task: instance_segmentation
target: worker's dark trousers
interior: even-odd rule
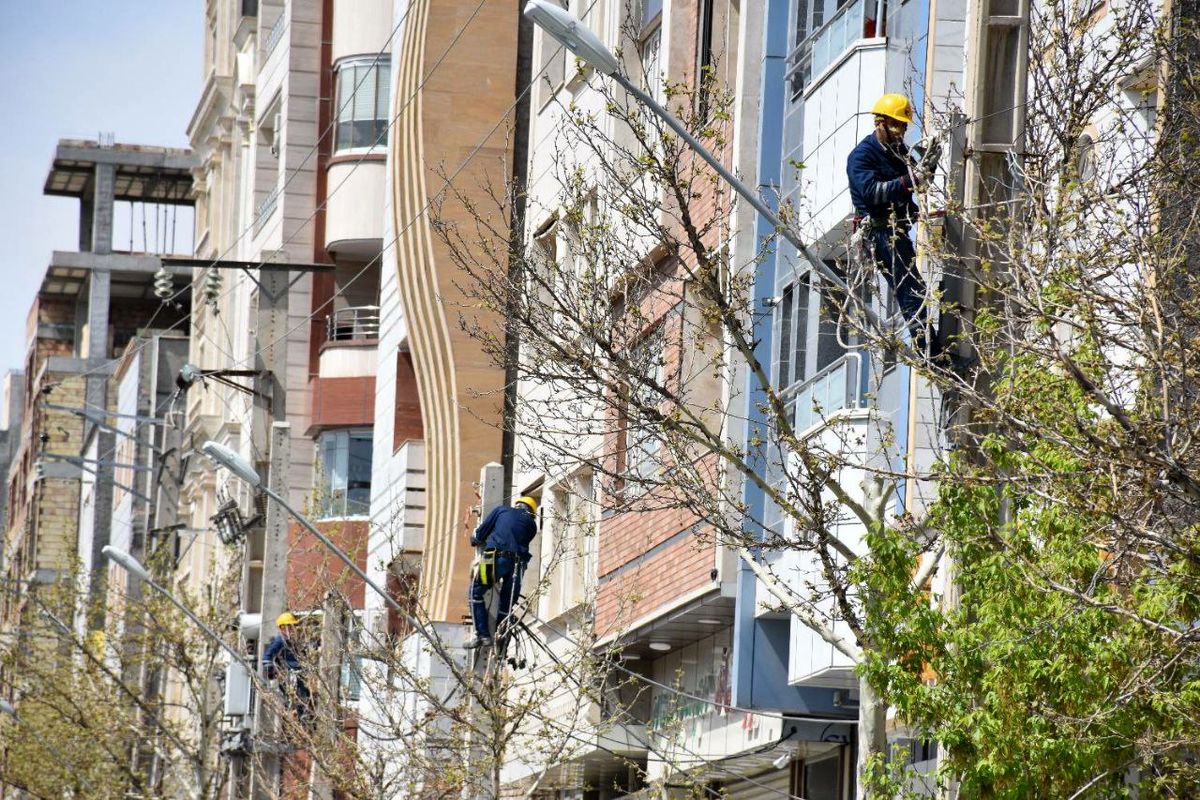
[[[926,287],[917,269],[915,249],[906,229],[886,225],[873,228],[870,240],[873,258],[892,291],[904,319],[910,331],[914,348],[923,352],[928,340],[932,355],[936,355],[937,337],[930,329],[928,314],[924,304]]]
[[[486,594],[493,588],[499,592],[497,619],[497,632],[504,632],[503,624],[508,617],[515,599],[520,596],[521,570],[517,561],[508,556],[497,553],[495,557],[494,579],[492,587],[483,586],[479,581],[477,574],[473,576],[470,593],[470,601],[473,623],[478,637],[490,637],[488,622]]]

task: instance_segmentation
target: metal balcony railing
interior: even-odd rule
[[[377,339],[380,331],[380,310],[378,306],[364,306],[360,307],[350,307],[337,310],[327,318],[328,341],[332,342]]]

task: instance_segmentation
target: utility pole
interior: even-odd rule
[[[262,653],[267,643],[278,631],[275,620],[285,609],[285,600],[288,547],[288,513],[277,503],[268,503],[264,538],[260,633],[255,662],[261,674]],[[255,698],[252,744],[253,754],[251,766],[250,797],[254,800],[272,800],[278,796],[280,768],[280,723],[268,704],[259,692]],[[288,492],[287,476],[290,460],[291,425],[286,422],[276,422],[271,425],[268,487],[282,496]]]
[[[481,708],[473,698],[469,706],[469,717],[473,723],[468,726],[466,737],[464,777],[462,794],[463,800],[497,800],[493,777],[499,767],[491,756],[490,746],[494,737],[490,725],[483,722],[493,720],[493,709]],[[501,463],[490,462],[481,467],[479,483],[479,517],[480,521],[504,501],[505,468]],[[486,688],[490,678],[489,667],[497,663],[494,649],[477,648],[473,653],[472,675],[474,680]],[[488,616],[490,629],[495,631],[497,597],[493,591],[489,596]],[[477,546],[477,558],[482,558],[484,542]],[[480,774],[482,768],[486,768],[486,776]],[[478,784],[474,778],[479,775]]]
[[[316,742],[327,763],[338,763],[340,724],[340,696],[343,656],[351,657],[346,651],[349,608],[345,599],[335,590],[331,590],[324,599],[321,628],[317,686],[315,704],[317,725]],[[322,767],[315,754],[312,760],[310,799],[315,800],[333,800],[332,779],[328,769]]]
[[[286,419],[286,386],[282,378],[286,373],[286,362],[290,279],[288,270],[259,270],[257,282],[258,295],[256,329],[257,352],[255,356],[255,368],[261,377],[254,379],[257,391],[254,402],[253,429],[254,445],[258,452],[263,452],[269,423]]]
[[[178,546],[179,498],[183,480],[182,441],[182,425],[166,424],[157,429],[160,439],[158,443],[158,455],[152,457],[156,465],[153,517],[144,546],[146,556],[152,556],[157,549],[165,548],[174,568],[174,554]],[[155,651],[160,645],[148,640],[145,645],[139,670],[138,682],[144,697],[157,705],[163,696],[168,672],[160,666],[166,659],[160,659]],[[158,786],[162,780],[164,772],[160,747],[153,747],[151,759],[151,786]],[[201,751],[198,755],[198,792],[204,792],[207,781],[207,752]],[[129,588],[131,600],[140,602],[144,589],[141,581],[135,581]],[[157,558],[150,561],[157,564]]]

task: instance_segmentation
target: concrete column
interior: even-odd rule
[[[92,361],[102,361],[108,357],[108,335],[111,294],[111,273],[104,270],[95,270],[91,273],[87,303],[87,345],[81,356]],[[107,384],[107,376],[98,374],[93,374],[86,377],[86,390],[85,398],[88,405],[97,409],[105,409],[107,404],[106,392]]]
[[[288,513],[274,501],[267,504],[263,564],[261,607],[261,624],[256,663],[260,666],[264,647],[278,632],[275,620],[286,608],[286,584],[288,545]],[[250,797],[254,800],[273,800],[279,796],[280,762],[279,721],[259,693],[256,699],[253,736],[256,754],[252,767]],[[290,459],[291,425],[285,422],[277,422],[271,426],[268,486],[279,495],[286,496],[288,491],[288,470]]]
[[[88,620],[88,630],[103,630],[105,619],[105,600],[107,589],[107,561],[102,552],[103,547],[110,544],[112,512],[114,469],[112,465],[116,450],[114,433],[98,429],[97,436],[96,458],[99,463],[92,465],[96,472],[96,482],[94,486],[90,564],[91,568],[89,589]]]
[[[115,192],[115,164],[96,164],[93,182],[93,196],[91,213],[92,219],[92,232],[91,251],[98,253],[112,253]]]
[[[338,710],[340,702],[342,656],[346,655],[347,623],[351,612],[345,599],[337,591],[330,591],[324,600],[320,639],[318,678],[316,682],[317,744],[325,769],[314,756],[310,778],[310,800],[332,800],[334,796],[332,778],[327,766],[337,764],[338,740],[340,729]]]

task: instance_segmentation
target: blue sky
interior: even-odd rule
[[[31,4],[22,0],[0,0],[0,55],[3,73],[0,83],[0,106],[7,120],[0,127],[0,240],[4,245],[0,287],[0,371],[23,366],[26,316],[52,250],[76,250],[78,203],[74,199],[45,197],[41,191],[58,138],[95,139],[99,131],[113,132],[117,142],[187,146],[186,127],[202,86],[203,0],[45,0]]]

